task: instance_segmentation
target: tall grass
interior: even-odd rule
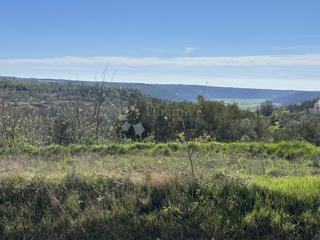
[[[61,145],[36,146],[28,145],[19,146],[18,148],[6,149],[0,149],[0,154],[5,154],[15,152],[20,152],[32,155],[46,155],[48,156],[56,154],[66,155],[72,155],[80,153],[98,153],[103,155],[106,154],[126,154],[138,150],[158,152],[165,152],[165,150],[176,151],[185,151],[185,145],[177,142],[161,143],[156,144],[154,143],[141,143],[136,143],[117,144],[101,145],[75,145],[73,144],[65,146]],[[211,151],[219,153],[242,153],[254,155],[272,155],[290,160],[295,158],[309,156],[313,154],[320,154],[320,148],[307,142],[293,141],[284,141],[275,143],[257,142],[235,142],[231,143],[213,142],[194,143],[201,149],[207,151]]]
[[[170,175],[190,173],[187,145],[176,142],[160,144],[150,143],[139,143],[96,145],[73,145],[63,146],[59,145],[39,146],[23,146],[18,149],[4,149],[0,155],[0,172],[27,172],[32,173],[43,172],[50,174],[59,172],[64,173],[72,171],[92,173],[94,172],[110,176],[123,175],[131,176],[135,174],[142,175],[150,173]],[[195,174],[203,177],[213,172],[227,170],[233,172],[251,175],[267,175],[276,177],[287,176],[295,176],[320,175],[320,148],[305,142],[282,142],[274,143],[254,142],[248,143],[238,142],[232,143],[210,142],[195,142],[196,150],[196,157],[193,161]]]
[[[4,176],[0,177],[0,239],[158,239],[295,239],[311,239],[316,237],[320,230],[320,211],[319,192],[320,180],[316,178],[285,178],[273,179],[265,177],[244,177],[221,174],[216,174],[210,178],[200,181],[195,181],[187,178],[147,179],[138,183],[134,183],[126,179],[115,179],[87,175],[45,176],[26,175]]]

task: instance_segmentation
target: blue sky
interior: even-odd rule
[[[218,1],[188,0],[125,0],[110,1],[106,0],[50,0],[3,0],[0,4],[0,75],[7,75],[25,77],[41,77],[92,80],[100,77],[105,65],[109,64],[110,73],[117,68],[116,81],[156,83],[208,84],[218,86],[320,90],[320,1],[304,0],[222,0]]]

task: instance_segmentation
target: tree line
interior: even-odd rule
[[[112,142],[135,141],[154,141],[161,142],[177,140],[182,132],[187,140],[203,138],[204,139],[229,142],[234,141],[268,141],[291,140],[305,140],[320,146],[320,119],[318,115],[309,113],[307,109],[296,108],[275,107],[269,100],[263,103],[257,111],[241,110],[237,104],[226,104],[221,101],[211,101],[199,96],[195,102],[173,102],[156,99],[145,95],[138,90],[108,88],[104,84],[88,86],[55,83],[41,84],[0,81],[0,147],[10,147],[22,144],[42,145],[55,144],[102,144]],[[304,105],[310,106],[310,103]]]

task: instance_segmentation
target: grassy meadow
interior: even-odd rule
[[[242,143],[195,142],[196,147],[192,159],[196,176],[191,175],[190,160],[188,156],[188,143],[171,142],[163,144],[147,143],[136,143],[101,145],[74,145],[64,146],[54,145],[42,147],[24,146],[18,149],[2,149],[0,156],[0,216],[0,239],[318,239],[320,215],[320,177],[320,148],[306,142],[252,143]]]
[[[39,147],[27,145],[14,149],[0,149],[0,171],[4,173],[54,174],[67,174],[71,173],[82,174],[94,174],[112,177],[123,177],[127,178],[142,177],[146,175],[181,176],[189,176],[191,172],[188,154],[188,143],[195,147],[192,159],[197,177],[204,178],[215,172],[229,172],[233,174],[262,175],[274,177],[303,176],[318,175],[320,171],[320,148],[306,142],[284,142],[275,143],[254,142],[250,143],[236,142],[232,143],[206,142],[179,143],[173,142],[159,144],[151,143],[133,143],[102,145],[54,145]]]

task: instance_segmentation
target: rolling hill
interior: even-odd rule
[[[233,99],[235,102],[242,101],[271,100],[275,103],[287,105],[294,104],[313,99],[320,98],[320,91],[310,91],[288,90],[258,89],[244,88],[222,87],[194,85],[170,84],[153,84],[137,83],[116,82],[112,83],[105,83],[105,84],[114,88],[136,89],[140,90],[146,94],[161,99],[173,101],[194,101],[198,95],[204,94],[205,99],[224,100],[229,101]],[[68,84],[85,85],[94,85],[97,83],[93,81],[64,80],[58,79],[44,79],[26,78],[4,77],[3,78],[16,80],[36,82],[56,82]]]

